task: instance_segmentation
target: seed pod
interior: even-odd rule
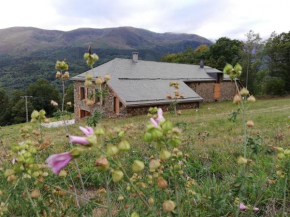
[[[40,195],[40,193],[38,189],[34,189],[31,193],[30,195],[32,196],[30,197],[35,199],[39,197]]]
[[[150,170],[155,171],[160,165],[160,164],[159,160],[152,159],[149,164],[149,166]]]
[[[248,122],[247,120],[246,126],[249,127],[253,127],[254,126],[254,122],[250,120]]]
[[[168,160],[171,156],[171,154],[168,150],[162,149],[160,153],[160,159],[163,160]]]
[[[150,197],[148,200],[149,205],[153,205],[155,201],[154,202],[154,198]]]
[[[171,95],[167,93],[166,96],[167,99],[172,99],[172,96]]]
[[[104,80],[107,81],[111,80],[111,76],[108,74],[107,73],[104,77]]]
[[[184,99],[184,94],[180,94],[180,98]]]
[[[167,188],[168,184],[166,180],[162,177],[158,177],[157,182],[157,184],[160,189],[163,189]]]
[[[238,94],[236,94],[233,100],[233,101],[235,104],[239,104],[240,103],[242,99],[241,98]]]
[[[57,71],[56,76],[56,77],[58,80],[61,76],[61,72]]]
[[[98,77],[95,81],[96,84],[99,85],[100,85],[104,82],[102,78],[100,77]]]
[[[93,75],[89,73],[86,73],[85,78],[85,80],[90,81],[94,80],[93,79]]]
[[[247,159],[242,157],[241,155],[237,160],[237,163],[240,164],[246,164],[247,163]]]
[[[246,96],[250,93],[249,92],[246,88],[242,88],[242,90],[240,92],[241,96]]]
[[[251,102],[255,102],[256,100],[254,96],[253,95],[249,97],[248,96],[247,101]]]
[[[145,167],[143,162],[138,160],[135,160],[132,166],[133,173],[134,172],[141,172],[144,168]]]
[[[111,156],[112,156],[116,155],[119,151],[118,147],[113,145],[114,144],[109,144],[107,147],[107,154]]]
[[[85,80],[84,86],[88,88],[93,86],[93,82],[90,80]]]
[[[127,151],[130,150],[130,143],[128,141],[124,140],[122,140],[118,145],[119,150],[123,151]]]
[[[65,170],[61,170],[59,174],[60,177],[66,177],[67,176],[67,172]]]
[[[106,157],[102,156],[100,158],[95,161],[95,164],[97,168],[101,171],[105,171],[108,170],[110,165],[108,159]]]
[[[168,212],[172,212],[175,208],[175,203],[173,201],[169,200],[165,201],[164,200],[163,206],[162,206],[164,211]]]
[[[118,170],[116,170],[112,172],[112,178],[113,182],[117,182],[121,181],[124,175],[122,171]]]

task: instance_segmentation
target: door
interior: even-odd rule
[[[221,85],[218,83],[216,83],[214,87],[214,99],[216,100],[220,98],[221,92]]]

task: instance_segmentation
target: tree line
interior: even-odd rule
[[[51,105],[51,99],[60,104],[61,98],[59,90],[52,85],[48,80],[44,79],[39,79],[34,83],[30,84],[25,91],[13,91],[10,98],[5,90],[0,88],[0,126],[22,123],[26,121],[26,109],[25,100],[22,96],[33,96],[28,98],[27,105],[29,116],[33,110],[39,110],[43,109],[47,112],[47,117],[52,117],[53,113],[57,111],[57,108]],[[72,102],[73,106],[73,86],[72,84],[67,87],[65,99],[65,102]],[[68,107],[67,110],[73,112],[73,107]]]
[[[201,60],[204,60],[205,65],[218,69],[222,71],[226,63],[234,65],[238,62],[242,65],[243,69],[241,80],[244,86],[248,88],[250,92],[256,95],[281,95],[290,93],[290,32],[286,33],[276,34],[275,32],[266,40],[262,40],[259,34],[251,30],[245,35],[247,40],[243,41],[234,39],[233,40],[226,37],[221,37],[214,43],[209,46],[205,45],[200,45],[194,50],[189,47],[185,52],[174,54],[168,54],[162,57],[162,61],[167,62],[195,64],[199,64]]]

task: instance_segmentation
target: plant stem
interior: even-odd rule
[[[111,198],[109,186],[109,176],[107,173],[105,179],[106,183],[105,182],[106,186],[106,192],[107,196],[108,210],[107,208],[108,212],[108,216],[111,217],[112,217],[111,208]]]
[[[283,205],[283,217],[284,217],[286,212],[285,213],[286,205],[286,194],[287,188],[288,174],[287,174],[285,178],[284,192]]]
[[[176,174],[174,171],[174,179],[175,191],[176,201],[176,205],[177,209],[178,217],[180,217],[179,201],[178,192],[177,185],[177,181]]]
[[[246,160],[247,156],[247,137],[246,122],[246,118],[245,111],[246,113],[245,106],[242,98],[241,100],[241,107],[243,118],[243,130],[244,136],[243,134],[244,142],[244,157]],[[242,194],[241,192],[243,188],[244,183],[244,179],[246,171],[246,165],[244,164],[242,172],[243,180],[242,178],[243,182],[241,183],[241,187],[239,197],[239,203],[242,203]],[[240,92],[237,83],[237,79],[235,78],[234,80],[239,96],[242,97],[240,94]],[[239,208],[239,204],[237,209],[236,216],[238,217],[239,215],[240,210]]]
[[[62,96],[63,94],[62,101],[62,113],[64,110],[64,106],[65,92],[65,83],[63,79],[62,81]]]
[[[26,193],[28,198],[29,198],[31,204],[33,209],[34,210],[37,217],[40,217],[35,207],[35,205],[31,197],[26,183],[24,179],[23,180],[24,184]]]

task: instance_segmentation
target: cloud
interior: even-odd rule
[[[290,0],[265,1],[259,0],[245,0],[241,1],[231,0],[150,0],[143,1],[131,0],[25,0],[18,0],[16,5],[15,1],[5,1],[1,2],[0,13],[0,28],[5,28],[13,26],[31,26],[48,29],[69,30],[83,27],[100,28],[124,26],[132,26],[158,32],[173,32],[197,34],[213,40],[223,36],[234,38],[243,39],[245,33],[252,29],[263,37],[268,37],[272,31],[281,32],[289,32],[289,27],[290,13],[287,12],[290,7]]]

